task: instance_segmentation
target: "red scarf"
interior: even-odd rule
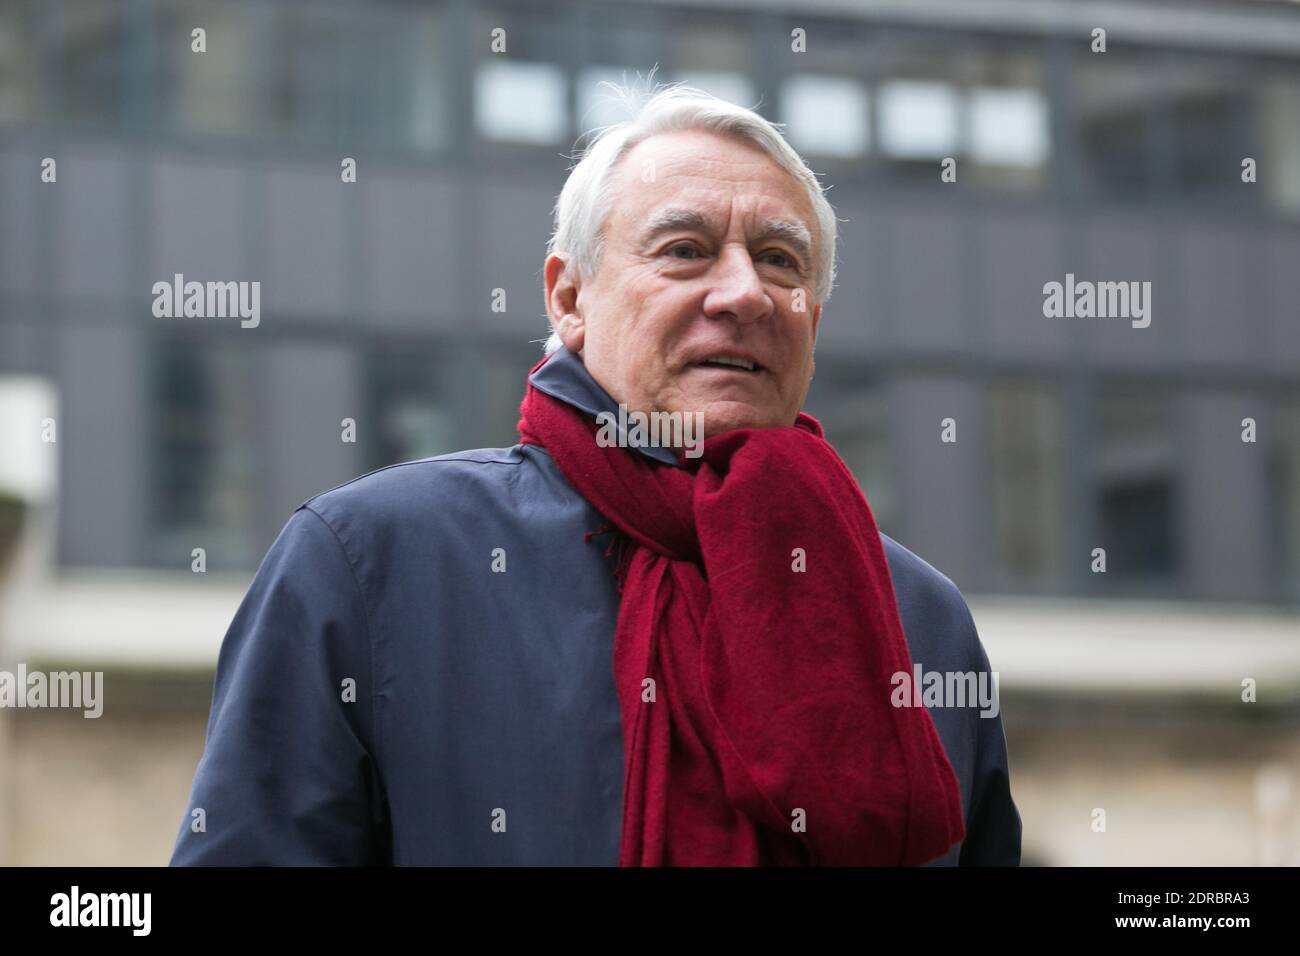
[[[654,461],[634,449],[597,446],[595,421],[583,412],[540,391],[529,383],[522,405],[521,441],[544,446],[571,485],[625,536],[619,571],[622,596],[612,656],[625,742],[625,780],[620,865],[918,865],[942,855],[964,835],[961,801],[955,776],[927,709],[891,705],[892,674],[913,671],[879,531],[862,492],[814,418],[801,412],[794,427],[735,430],[708,438],[701,458],[678,457],[684,468]]]

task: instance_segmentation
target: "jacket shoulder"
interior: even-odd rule
[[[897,541],[882,533],[881,537],[896,590],[910,594],[919,594],[931,602],[937,602],[949,610],[968,613],[965,599],[956,584],[947,576]]]
[[[914,652],[937,650],[942,657],[950,659],[955,652],[973,664],[982,658],[983,652],[969,607],[961,591],[950,578],[898,542],[882,533],[881,537],[893,581],[898,608]]]
[[[335,520],[351,521],[379,518],[398,518],[444,505],[449,498],[463,496],[475,487],[510,479],[509,471],[525,463],[522,445],[508,447],[472,449],[388,465],[356,477],[310,497],[300,504],[299,508],[309,508],[331,523]]]

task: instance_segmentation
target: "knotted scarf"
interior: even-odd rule
[[[681,468],[654,460],[632,448],[599,446],[594,418],[528,383],[521,409],[520,440],[546,448],[563,475],[620,535],[617,572],[622,597],[614,637],[613,666],[624,734],[625,776],[620,865],[918,865],[940,856],[965,835],[959,787],[927,709],[892,705],[892,675],[913,671],[880,534],[864,495],[814,418],[801,412],[794,427],[738,429],[706,438],[699,458],[677,454]]]

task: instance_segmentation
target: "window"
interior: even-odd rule
[[[977,164],[1029,168],[1045,165],[1050,149],[1047,108],[1043,96],[1035,89],[982,87],[971,91],[968,99],[971,132],[970,155]]]
[[[749,90],[748,73],[751,67],[753,51],[750,20],[734,15],[719,15],[683,11],[673,21],[669,38],[671,46],[663,62],[674,80],[685,80],[728,100],[733,95],[746,106],[754,105]]]
[[[989,451],[996,564],[992,580],[1000,590],[1021,591],[1057,590],[1062,586],[1063,520],[1063,490],[1060,454],[1060,411],[1055,390],[1047,384],[1035,382],[1008,382],[991,385],[988,395]]]
[[[884,390],[876,383],[862,384],[860,375],[849,367],[839,369],[826,367],[829,363],[819,363],[817,376],[813,380],[806,407],[823,425],[828,439],[847,464],[867,498],[878,527],[888,535],[898,513],[888,443],[888,417]]]
[[[553,64],[538,62],[521,62],[499,59],[480,63],[475,78],[475,122],[480,135],[489,140],[542,145],[559,143],[569,129],[565,101],[565,82],[560,69]]]
[[[64,121],[97,126],[111,126],[121,121],[128,42],[126,10],[120,0],[106,0],[94,4],[74,3],[61,4],[58,16],[43,15],[43,19],[55,32],[52,38],[52,75],[43,78],[54,83],[59,91],[58,114]]]
[[[878,98],[880,115],[880,138],[882,150],[891,157],[902,159],[938,159],[955,155],[958,141],[958,98],[955,88],[947,83],[935,81],[894,80],[881,85]]]
[[[33,113],[34,73],[34,53],[31,42],[34,26],[26,8],[10,4],[0,9],[0,125],[27,121]]]
[[[1162,102],[1160,71],[1149,65],[1107,61],[1105,56],[1082,54],[1075,72],[1072,89],[1078,115],[1081,156],[1088,187],[1107,196],[1126,197],[1143,195],[1151,188],[1156,171],[1156,159],[1152,152],[1166,108]]]
[[[339,107],[348,115],[348,126],[364,131],[367,142],[421,151],[440,149],[448,142],[449,109],[445,71],[451,61],[445,15],[441,11],[418,8],[387,8],[375,5],[349,10],[341,58],[347,83],[343,86]]]
[[[447,106],[440,72],[446,60],[441,12],[310,4],[244,4],[216,5],[198,0],[168,0],[154,8],[155,22],[150,25],[162,77],[149,87],[160,100],[160,114],[171,128],[188,135],[277,137],[309,143],[345,143],[429,150],[446,142]],[[207,54],[191,53],[190,30],[201,25],[207,32]]]
[[[1292,74],[1259,76],[1256,80],[1257,90],[1254,113],[1254,122],[1260,155],[1257,159],[1260,167],[1272,170],[1271,176],[1259,176],[1258,187],[1274,207],[1293,214],[1300,213],[1300,103],[1300,81]],[[1237,157],[1235,165],[1239,181],[1241,157]]]
[[[443,374],[444,364],[436,353],[391,349],[383,349],[366,357],[366,393],[369,420],[376,423],[379,438],[368,445],[367,452],[373,456],[366,465],[372,469],[400,462],[416,460],[455,451],[457,447],[457,407],[451,402],[452,392]]]
[[[1180,538],[1177,525],[1177,456],[1175,418],[1170,395],[1157,391],[1126,386],[1105,388],[1098,400],[1092,476],[1098,524],[1091,547],[1105,547],[1107,566],[1105,589],[1108,593],[1163,594],[1173,592],[1180,582]]]
[[[784,82],[781,92],[781,117],[786,126],[785,133],[798,150],[811,154],[839,158],[852,158],[864,154],[869,146],[869,105],[864,85],[854,78],[809,74],[791,76]]]
[[[148,563],[174,567],[187,561],[193,547],[204,547],[209,569],[245,568],[255,566],[259,556],[255,551],[257,490],[256,476],[258,421],[252,354],[245,348],[194,339],[166,340],[158,345],[153,361],[151,451],[153,465],[152,516]]]
[[[285,56],[271,56],[281,42],[289,42],[289,58],[299,46],[292,29],[285,29],[281,39],[270,11],[254,5],[217,6],[193,0],[169,0],[152,8],[154,22],[149,26],[161,76],[151,95],[158,97],[161,120],[171,130],[187,135],[236,136],[261,136],[279,132],[295,111],[294,92],[285,81],[276,79],[273,64],[283,63]],[[208,53],[192,53],[192,29],[204,28]],[[319,44],[319,36],[311,35],[302,42]]]
[[[366,364],[367,417],[377,424],[379,437],[368,449],[370,469],[445,454],[467,448],[511,446],[518,441],[517,425],[528,372],[541,356],[540,347],[462,341],[414,350],[408,347],[384,346],[368,354]]]
[[[891,174],[921,178],[928,181],[937,177],[937,162],[950,156],[958,161],[958,180],[986,188],[1022,190],[1043,188],[1051,146],[1050,102],[1045,92],[1041,56],[1036,49],[1007,44],[974,44],[967,40],[944,42],[900,34],[892,44],[879,37],[864,61],[873,94],[881,159]]]

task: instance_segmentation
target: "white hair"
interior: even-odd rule
[[[785,139],[776,126],[755,112],[681,83],[652,87],[654,68],[643,85],[618,85],[604,80],[600,85],[610,88],[614,99],[631,114],[631,119],[593,130],[594,137],[572,169],[554,206],[554,230],[548,244],[548,254],[561,254],[584,281],[596,273],[604,246],[603,228],[612,203],[611,173],[629,149],[656,133],[673,130],[703,130],[738,137],[754,144],[803,186],[816,216],[818,228],[814,241],[814,299],[818,305],[828,300],[835,281],[836,217],[815,174]],[[553,330],[545,345],[546,355],[561,347],[561,338]]]

